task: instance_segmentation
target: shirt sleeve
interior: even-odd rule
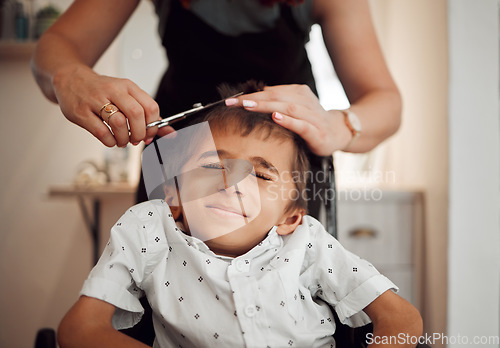
[[[139,300],[144,294],[142,284],[152,270],[158,250],[157,242],[161,240],[165,241],[165,234],[157,236],[151,231],[163,231],[161,220],[158,212],[153,205],[144,205],[136,206],[127,211],[111,229],[110,238],[97,264],[93,269],[84,284],[80,294],[102,300],[114,305],[116,309],[113,319],[113,326],[117,329],[122,329],[134,326],[142,317],[144,310]]]
[[[315,231],[313,235],[314,239],[315,259],[315,276],[317,280],[317,295],[332,306],[336,312],[341,323],[354,327],[362,326],[372,322],[363,309],[383,293],[388,290],[399,291],[398,287],[387,278],[378,272],[372,264],[347,250],[332,236],[324,230],[316,220],[317,225],[313,223]]]

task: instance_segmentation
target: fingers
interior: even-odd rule
[[[93,112],[89,112],[88,115],[82,115],[78,118],[82,121],[76,123],[87,130],[99,140],[107,147],[112,147],[116,145],[122,147],[126,146],[129,141],[131,142],[128,130],[126,127],[127,121],[124,115],[120,112],[115,113],[108,119],[105,114],[103,120]],[[176,130],[170,126],[166,126],[159,129],[155,127],[158,132],[149,138],[143,139],[146,144],[151,143],[155,135],[161,137],[174,132]],[[139,145],[140,141],[136,143],[131,143],[134,145]]]
[[[307,85],[282,85],[280,86],[266,87],[263,91],[245,95],[239,97],[226,100],[226,105],[236,105],[245,107],[249,111],[268,113],[278,112],[295,118],[307,121],[320,128],[322,120],[318,116],[322,116],[325,111],[321,106],[318,99]]]
[[[278,124],[299,135],[304,140],[311,151],[315,154],[321,156],[330,156],[336,148],[333,147],[334,145],[330,143],[331,134],[329,134],[329,127],[326,123],[323,127],[317,127],[306,121],[275,112],[272,115],[273,120]]]
[[[156,102],[145,92],[129,80],[121,80],[126,87],[126,89],[119,92],[112,98],[116,100],[115,104],[119,107],[120,111],[125,118],[118,117],[112,120],[110,125],[117,139],[118,145],[127,145],[124,142],[128,135],[127,143],[129,141],[133,144],[137,144],[142,140],[146,141],[152,139],[159,130],[155,127],[146,130],[146,124],[160,119],[159,108]],[[115,133],[115,126],[118,133]]]
[[[302,137],[312,152],[318,155],[326,156],[331,154],[337,147],[334,137],[335,131],[335,127],[333,127],[333,117],[321,105],[315,94],[306,85],[284,85],[280,86],[266,87],[263,91],[255,93],[244,95],[226,100],[226,105],[230,106],[233,105],[241,106],[250,111],[271,113],[274,121],[278,124]]]
[[[237,99],[235,98],[226,100],[226,105],[230,106],[234,105],[243,107],[250,111],[266,113],[278,112],[289,115],[301,118],[307,118],[311,113],[309,107],[303,103],[295,101],[276,100],[264,99],[258,97],[251,99],[252,95],[244,95]]]
[[[116,143],[119,147],[124,147],[129,141],[129,129],[128,122],[123,112],[119,108],[119,107],[112,102],[108,102],[102,106],[99,112],[99,116],[103,122],[107,124],[113,135],[115,139]]]
[[[269,86],[265,87],[263,91],[253,93],[241,96],[240,99],[248,97],[248,99],[255,100],[265,100],[267,99],[272,100],[293,101],[297,99],[297,97],[302,98],[315,98],[315,95],[307,85],[301,85],[296,84],[292,85],[285,85]]]
[[[297,102],[275,101],[259,100],[261,101],[247,100],[243,100],[241,105],[248,110],[257,112],[270,113],[277,112],[283,114],[313,123],[314,121],[314,116],[312,111],[308,105],[303,103]]]
[[[105,112],[100,111],[99,113],[105,123],[109,126],[118,146],[125,147],[129,141],[134,145],[138,145],[141,141],[150,142],[158,132],[158,127],[153,127],[146,130],[146,124],[160,119],[159,108],[156,102],[145,92],[129,80],[117,79],[121,86],[114,88],[108,88],[108,99],[110,103],[118,108],[118,112],[114,113],[110,116]]]
[[[87,130],[95,137],[102,142],[105,146],[110,147],[117,145],[116,139],[106,124],[94,113],[89,111],[88,114],[82,116],[80,122],[74,121],[83,128]]]
[[[136,129],[131,126],[131,142],[134,142],[144,140],[149,140],[153,138],[158,132],[158,128],[154,127],[146,129],[147,124],[161,119],[158,105],[146,92],[139,88],[134,84],[131,89],[130,93],[133,98],[137,101],[142,108],[143,113],[145,122],[139,124],[137,130],[138,133],[136,135]],[[141,137],[144,128],[145,136]],[[142,124],[144,127],[142,129]]]
[[[314,142],[317,137],[317,128],[312,125],[308,122],[303,120],[292,117],[276,112],[275,111],[272,115],[273,120],[278,124],[287,129],[295,133],[300,135],[306,142],[310,147]]]
[[[115,138],[117,146],[121,147],[125,147],[128,143],[130,141],[128,125],[127,119],[122,112],[116,112],[104,120],[110,127]]]
[[[143,140],[152,139],[158,131],[156,127],[146,130],[147,123],[160,119],[158,105],[149,95],[129,80],[99,75],[89,68],[77,67],[60,74],[54,80],[54,89],[57,101],[65,117],[70,121],[82,127],[87,130],[107,146],[125,146],[129,141],[136,145]],[[111,104],[109,110],[104,110],[104,106]],[[118,112],[113,111],[117,108]]]

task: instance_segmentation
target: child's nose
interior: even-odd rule
[[[224,192],[231,195],[234,194],[239,195],[237,196],[243,197],[244,195],[242,191],[238,186],[237,184],[228,187],[224,184],[225,185],[221,185],[219,189],[219,192]]]

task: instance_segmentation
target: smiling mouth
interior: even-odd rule
[[[247,218],[248,216],[237,209],[231,207],[227,207],[218,205],[206,205],[206,208],[210,209],[210,211],[211,211],[217,215],[225,217],[240,217]]]

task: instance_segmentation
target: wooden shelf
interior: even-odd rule
[[[128,184],[118,184],[96,185],[73,185],[70,184],[66,185],[51,186],[49,189],[49,195],[55,197],[68,197],[77,196],[95,198],[103,199],[111,197],[132,197],[135,193],[138,187]]]
[[[101,232],[100,228],[101,216],[101,204],[104,199],[117,198],[121,199],[134,197],[137,187],[127,183],[122,184],[90,185],[61,185],[49,187],[49,197],[73,197],[77,198],[83,217],[91,236],[93,245],[93,259],[94,265],[98,261],[100,250],[100,246]],[[84,201],[90,201],[91,205],[91,209],[89,209],[88,204]]]
[[[15,41],[0,41],[0,60],[29,60],[33,54],[36,45],[36,41],[17,42]]]

